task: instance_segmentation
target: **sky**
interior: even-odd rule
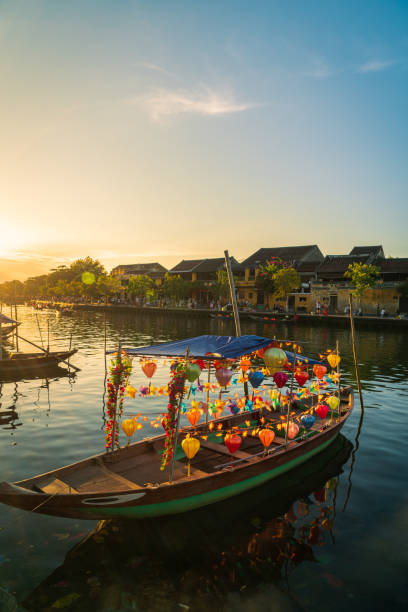
[[[406,0],[282,1],[197,0],[193,1],[55,0],[0,0],[0,281],[31,276],[86,255],[99,258],[109,270],[115,265],[157,261],[169,268],[182,259],[222,256],[225,248],[240,261],[261,247],[317,243],[325,254],[347,253],[355,245],[383,244],[386,255],[408,257],[408,121],[408,4]]]

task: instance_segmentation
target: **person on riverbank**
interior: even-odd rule
[[[316,312],[319,316],[320,314],[321,305],[319,299],[317,302],[316,300]]]

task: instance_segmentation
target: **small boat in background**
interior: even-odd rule
[[[53,368],[61,362],[65,362],[78,351],[76,349],[65,351],[56,351],[40,353],[12,353],[6,358],[0,359],[0,380],[13,376],[19,376],[23,378],[26,374],[31,374],[35,371],[39,370],[43,371],[49,368]]]

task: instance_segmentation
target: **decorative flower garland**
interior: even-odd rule
[[[132,363],[124,351],[121,356],[117,355],[112,359],[110,367],[110,376],[107,382],[107,395],[106,412],[107,418],[105,428],[105,447],[107,451],[110,447],[113,450],[119,448],[119,421],[121,417],[123,409],[124,395],[126,385],[132,369]]]
[[[171,460],[175,451],[174,452],[175,440],[175,434],[178,408],[181,397],[183,396],[186,377],[185,370],[185,364],[180,363],[172,367],[171,378],[168,386],[169,388],[169,401],[167,414],[163,416],[161,423],[166,433],[166,437],[165,446],[162,458],[161,470],[164,470]]]

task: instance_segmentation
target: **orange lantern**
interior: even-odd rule
[[[157,367],[157,364],[153,362],[149,361],[142,364],[142,369],[145,374],[148,378],[152,378],[152,377],[156,371]]]
[[[197,408],[191,408],[187,413],[187,417],[190,423],[193,427],[195,427],[200,418],[201,414],[200,410]]]
[[[265,449],[269,447],[273,441],[275,437],[275,433],[272,430],[268,429],[264,429],[259,432],[259,437]]]
[[[326,367],[322,365],[317,364],[313,366],[313,371],[315,375],[319,380],[323,378],[323,376],[327,373],[327,369]]]

